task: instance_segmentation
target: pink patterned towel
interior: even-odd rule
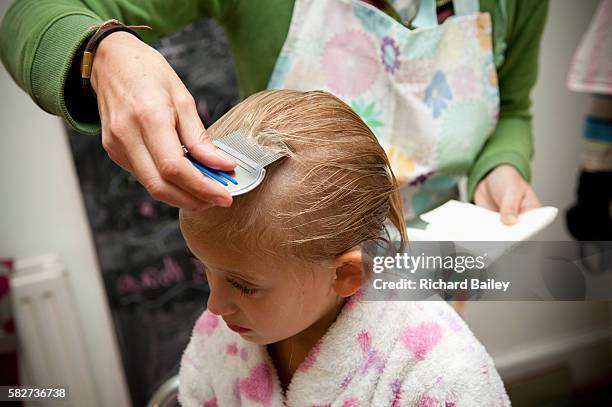
[[[509,406],[510,402],[492,360],[461,318],[444,302],[367,302],[353,299],[344,308],[338,318],[319,343],[312,350],[293,377],[286,394],[282,392],[277,375],[265,347],[248,342],[229,329],[219,317],[205,311],[197,322],[181,363],[179,399],[184,407],[281,406],[330,406],[352,407],[379,406],[455,407],[468,406]]]

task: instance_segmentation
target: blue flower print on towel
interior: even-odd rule
[[[373,9],[373,8],[360,2],[355,2],[353,5],[353,13],[360,21],[362,26],[365,30],[378,36],[381,38],[385,36],[389,30],[393,21],[392,19],[381,11]]]
[[[387,36],[383,38],[381,46],[381,58],[382,62],[385,67],[386,71],[392,74],[398,69],[400,65],[399,56],[399,49],[395,42],[393,38]]]
[[[432,111],[434,118],[438,118],[447,106],[447,101],[452,100],[452,94],[445,75],[442,71],[436,71],[429,86],[427,88],[425,92],[424,102]]]

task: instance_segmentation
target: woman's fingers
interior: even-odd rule
[[[198,170],[184,157],[182,148],[175,129],[175,121],[172,112],[168,109],[157,113],[148,112],[139,118],[140,126],[144,142],[157,168],[158,173],[165,182],[172,184],[204,203],[213,203],[220,206],[231,206],[232,199],[228,192],[217,182],[206,177]]]
[[[504,192],[501,198],[499,209],[501,217],[503,223],[507,225],[513,225],[518,221],[518,217],[519,209],[522,199],[524,195],[524,190],[515,186],[509,186]]]
[[[529,210],[541,207],[541,203],[534,191],[531,187],[528,187],[523,200],[521,204],[520,211],[522,213]]]
[[[474,201],[476,205],[493,211],[498,211],[498,207],[493,200],[488,191],[486,181],[481,181],[477,187],[474,193]]]
[[[205,203],[182,190],[173,184],[164,180],[158,171],[152,159],[146,146],[142,145],[136,145],[131,147],[131,154],[129,157],[130,165],[133,169],[132,173],[137,179],[146,189],[153,198],[178,207],[193,210],[200,209],[210,205]]]
[[[110,131],[103,125],[102,128],[101,138],[103,147],[110,159],[123,169],[128,172],[132,173],[133,172],[128,158],[122,149],[116,147],[112,140],[109,136]]]
[[[92,84],[97,96],[103,130],[103,146],[113,161],[131,173],[148,191],[155,198],[173,205],[185,208],[197,208],[212,204],[223,206],[231,206],[232,198],[221,184],[206,177],[184,156],[181,142],[185,143],[195,158],[205,165],[221,169],[232,169],[235,164],[217,152],[213,145],[202,138],[204,127],[199,118],[193,99],[179,78],[160,53],[129,34],[113,33],[100,42],[92,68]]]
[[[478,205],[496,211],[500,212],[502,222],[507,225],[514,225],[518,220],[518,215],[530,209],[536,208],[542,206],[533,190],[514,166],[503,164],[495,168],[480,182],[475,191],[474,196],[474,202]]]
[[[189,93],[185,90],[186,96],[176,97],[177,124],[177,128],[180,139],[194,158],[204,165],[217,169],[226,171],[230,171],[234,168],[236,164],[233,159],[224,154],[212,143],[198,114],[195,102]]]

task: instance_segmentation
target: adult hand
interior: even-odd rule
[[[513,166],[504,164],[497,167],[490,172],[478,185],[474,193],[474,202],[479,206],[495,211],[500,212],[503,224],[512,225],[516,223],[518,214],[534,208],[540,207],[541,204],[533,190],[518,171]]]
[[[206,177],[184,157],[181,144],[185,145],[193,157],[205,165],[222,170],[232,170],[235,165],[234,161],[220,152],[210,141],[197,112],[195,101],[180,79],[161,54],[129,33],[116,31],[103,40],[97,49],[92,68],[91,84],[97,96],[102,128],[102,144],[111,159],[137,179],[155,199],[186,209],[198,209],[213,205],[230,206],[232,201],[230,194],[218,183]]]

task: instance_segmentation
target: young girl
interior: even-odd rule
[[[507,406],[510,402],[490,357],[458,315],[444,302],[364,301],[360,294],[363,278],[360,243],[385,237],[385,222],[391,222],[398,230],[403,243],[406,239],[400,197],[387,157],[367,125],[343,102],[328,93],[282,90],[257,93],[231,110],[208,130],[213,138],[243,129],[256,143],[275,149],[284,149],[288,157],[268,167],[265,181],[255,190],[236,198],[231,207],[180,212],[181,229],[190,250],[203,264],[211,290],[207,309],[198,320],[181,362],[179,399],[183,406],[344,406],[425,406]]]

